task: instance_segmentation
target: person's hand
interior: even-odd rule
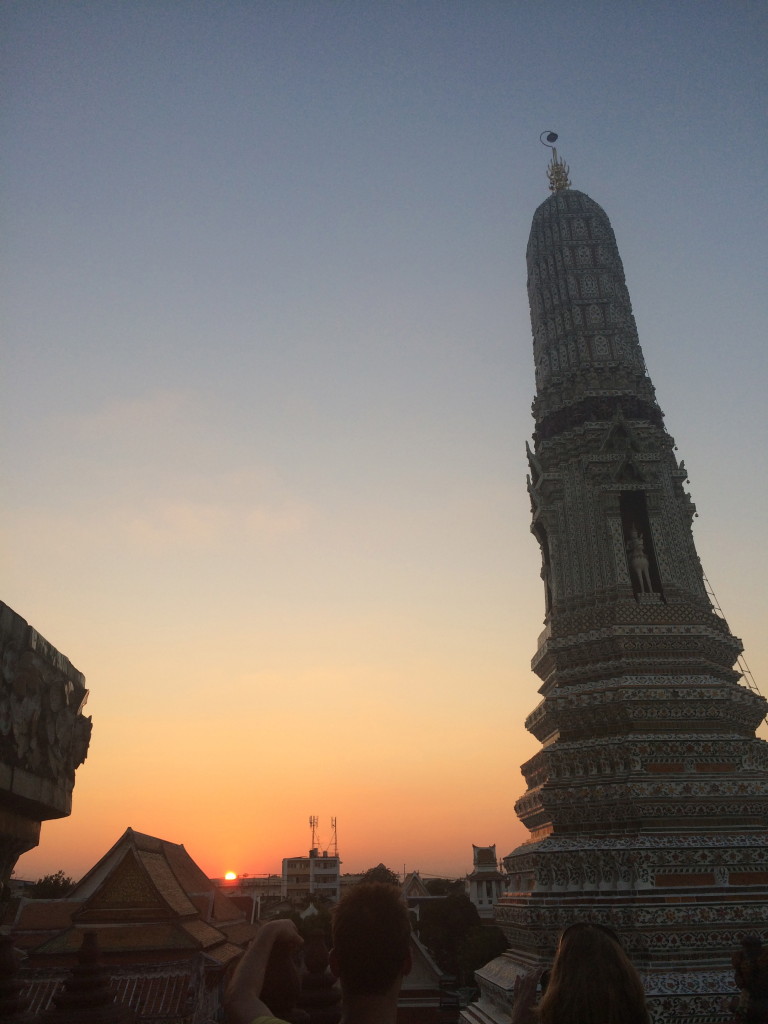
[[[543,972],[543,969],[536,969],[526,974],[516,976],[513,991],[513,1003],[510,1024],[535,1024],[536,1018],[533,1009],[536,999],[536,991]]]
[[[263,924],[252,944],[256,942],[263,943],[269,943],[270,947],[276,944],[285,944],[296,948],[302,946],[304,941],[293,921],[286,919],[281,919],[268,922]]]
[[[248,1024],[259,1016],[272,1016],[271,1011],[260,998],[264,983],[267,965],[273,948],[282,945],[288,950],[302,946],[303,941],[294,923],[289,920],[276,920],[263,924],[241,959],[226,991],[224,1004],[229,1024]]]

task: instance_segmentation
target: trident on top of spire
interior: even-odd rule
[[[547,168],[547,175],[550,183],[549,188],[551,192],[555,192],[567,189],[572,185],[569,176],[569,167],[558,155],[554,144],[558,138],[558,134],[552,131],[541,132],[540,139],[541,143],[553,151],[553,156]]]

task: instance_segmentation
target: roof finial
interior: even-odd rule
[[[558,155],[554,144],[558,138],[557,132],[549,131],[541,133],[540,140],[546,147],[552,149],[553,155],[547,170],[547,175],[550,183],[549,187],[551,192],[556,192],[570,188],[571,183],[569,177],[569,167]]]

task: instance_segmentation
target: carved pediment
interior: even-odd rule
[[[120,862],[109,873],[105,879],[86,903],[78,916],[85,920],[91,917],[120,919],[125,916],[138,916],[147,919],[163,918],[172,916],[171,910],[153,882],[145,868],[140,862],[133,851],[129,850]]]
[[[630,427],[624,419],[620,409],[619,409],[607,431],[600,450],[607,453],[630,452],[637,452],[641,451],[641,446]]]
[[[627,455],[621,462],[613,474],[613,479],[615,483],[622,484],[641,484],[646,482],[646,477],[634,459],[631,451],[628,451]]]

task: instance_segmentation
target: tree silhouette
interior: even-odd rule
[[[373,882],[381,882],[387,884],[398,886],[400,885],[399,877],[395,872],[388,868],[383,863],[379,863],[378,865],[367,870],[362,876],[361,881],[366,883]]]
[[[38,879],[36,883],[25,890],[24,895],[30,898],[39,899],[55,899],[62,898],[68,895],[74,885],[74,880],[65,874],[62,869],[55,873],[44,876]]]

